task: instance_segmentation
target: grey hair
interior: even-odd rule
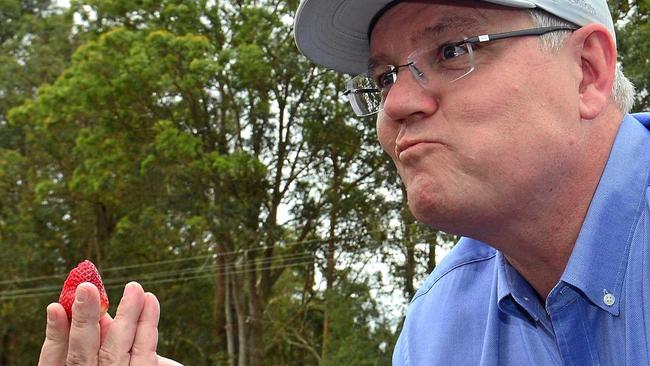
[[[634,104],[635,98],[635,88],[631,81],[623,74],[621,64],[617,63],[612,90],[612,97],[615,104],[619,110],[625,114],[630,112]],[[569,22],[540,9],[529,9],[535,27],[558,26],[575,26],[575,24]],[[540,37],[541,47],[548,52],[557,53],[562,47],[569,34],[568,32],[551,32]]]

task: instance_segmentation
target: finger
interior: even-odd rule
[[[101,310],[98,290],[93,284],[87,283],[81,283],[76,290],[76,297],[72,309],[72,321],[70,329],[69,341],[67,359],[67,365],[71,366],[82,365],[96,365],[98,352],[100,345],[100,327],[99,322]]]
[[[70,326],[65,310],[59,303],[52,303],[46,309],[47,314],[46,337],[41,351],[38,366],[61,366],[65,365],[66,354],[68,346],[68,337]]]
[[[143,311],[138,321],[135,339],[131,351],[131,361],[130,365],[156,365],[157,356],[156,351],[158,339],[158,324],[160,313],[160,306],[156,297],[151,293],[146,293]]]
[[[135,336],[138,321],[142,312],[145,300],[144,292],[141,286],[135,282],[131,282],[125,286],[124,293],[116,312],[116,314],[105,336],[104,342],[99,353],[99,365],[103,366],[124,365],[129,365],[130,353]]]
[[[103,345],[106,338],[106,335],[110,328],[111,323],[113,322],[113,318],[107,313],[105,313],[100,319],[100,344]]]
[[[183,366],[182,364],[178,363],[178,362],[161,356],[157,356],[158,358],[158,366]]]

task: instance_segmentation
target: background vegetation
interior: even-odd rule
[[[436,252],[454,239],[417,224],[406,210],[398,178],[375,142],[373,121],[354,119],[340,96],[342,76],[317,68],[297,53],[292,36],[292,18],[299,1],[115,0],[75,1],[64,7],[54,1],[6,0],[0,2],[0,288],[0,365],[35,365],[42,340],[46,305],[58,298],[58,289],[69,269],[85,258],[91,258],[102,270],[114,308],[124,283],[135,279],[159,297],[163,309],[159,351],[188,365],[389,365],[405,302],[414,294],[418,281],[436,265]],[[650,1],[609,2],[620,22],[619,41],[623,65],[640,90],[637,109],[649,108]]]

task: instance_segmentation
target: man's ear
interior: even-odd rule
[[[580,113],[582,119],[591,120],[598,116],[610,102],[611,95],[617,59],[617,54],[615,42],[605,26],[593,23],[574,31],[569,41],[574,48],[575,52],[574,56],[582,72],[579,89],[580,97]]]

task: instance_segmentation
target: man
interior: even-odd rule
[[[393,357],[393,365],[650,365],[650,236],[650,212],[648,190],[650,167],[650,114],[629,116],[634,89],[617,67],[613,22],[605,0],[510,0],[462,1],[303,0],[296,17],[295,30],[298,48],[314,62],[354,76],[344,92],[357,115],[377,114],[377,134],[382,147],[394,162],[406,188],[409,206],[416,218],[432,227],[465,236],[430,276],[412,300]]]

